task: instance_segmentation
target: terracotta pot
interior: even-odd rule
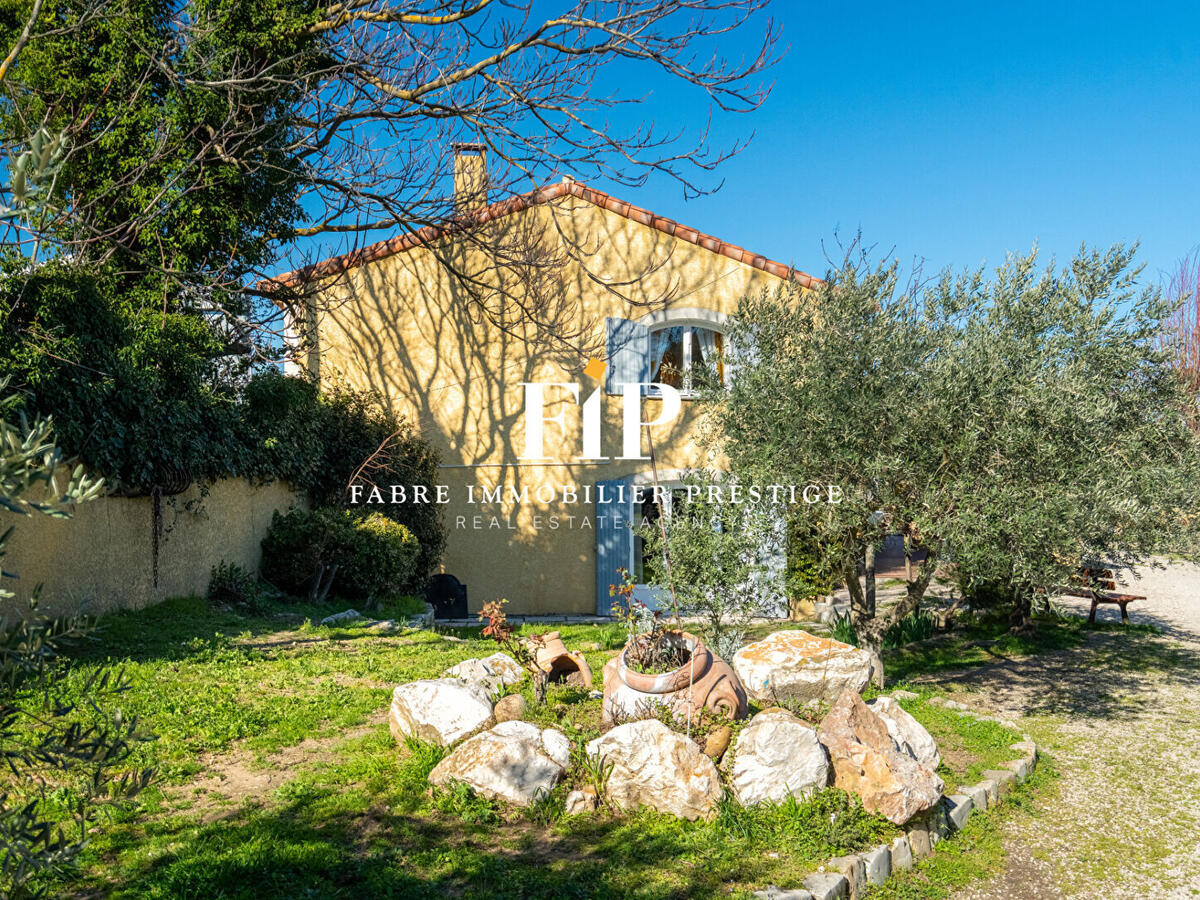
[[[687,664],[673,671],[659,674],[639,673],[628,666],[626,659],[629,644],[618,656],[607,663],[603,669],[604,691],[602,718],[604,725],[612,725],[618,721],[645,717],[655,705],[668,705],[678,719],[695,718],[702,709],[733,719],[743,719],[748,713],[746,692],[734,671],[724,660],[712,653],[698,637],[684,632],[680,638],[691,652],[691,658]]]
[[[592,682],[592,672],[582,653],[570,652],[561,639],[559,632],[549,632],[541,636],[541,643],[536,652],[536,660],[539,667],[546,672],[548,682],[562,682],[581,687],[590,687]]]

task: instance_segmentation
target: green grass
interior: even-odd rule
[[[923,699],[902,701],[901,705],[924,725],[937,742],[942,758],[938,773],[946,783],[946,792],[950,793],[959,786],[973,784],[982,779],[983,770],[1000,768],[1002,763],[1013,759],[1015,754],[1010,745],[1023,739],[1022,735],[994,722],[985,721],[928,703],[928,693]]]
[[[884,649],[884,663],[889,683],[904,683],[916,676],[969,668],[1005,660],[1080,647],[1086,642],[1089,632],[1123,632],[1133,634],[1153,634],[1159,631],[1151,625],[1103,623],[1089,624],[1085,618],[1074,616],[1038,616],[1035,629],[1027,634],[1010,634],[1008,619],[996,616],[963,617],[952,632],[906,646]]]
[[[791,887],[828,858],[887,841],[897,829],[833,788],[805,801],[747,810],[726,802],[710,822],[686,822],[645,811],[622,818],[605,813],[564,819],[563,802],[568,783],[526,811],[483,800],[466,789],[431,792],[426,778],[443,751],[423,744],[396,745],[381,717],[396,683],[436,675],[462,659],[496,651],[475,629],[458,629],[448,636],[420,631],[384,633],[357,625],[332,628],[313,624],[332,611],[330,606],[272,605],[253,616],[212,609],[201,599],[176,599],[142,611],[111,614],[60,677],[75,692],[96,669],[123,669],[130,683],[121,706],[156,737],[138,748],[135,763],[157,768],[158,784],[97,829],[77,869],[49,887],[53,896],[83,893],[119,898],[474,897],[714,898],[741,894],[770,882]],[[951,750],[943,774],[952,784],[1000,761],[1013,733],[970,721],[920,700],[904,704]],[[600,733],[599,704],[579,688],[552,684],[545,706],[528,705],[530,720],[561,728],[580,745]],[[603,649],[585,653],[599,688],[601,668],[625,639],[619,626],[560,626],[568,646],[594,641]],[[269,776],[270,788],[255,788],[253,778]],[[235,790],[239,776],[251,787]],[[587,781],[577,769],[571,781]]]
[[[976,811],[969,818],[965,827],[950,839],[941,841],[931,855],[906,872],[898,871],[882,886],[868,890],[865,896],[870,900],[944,900],[971,883],[996,875],[1005,867],[1006,855],[1003,844],[1002,824],[1011,817],[1037,815],[1034,798],[1046,789],[1055,777],[1053,760],[1043,757],[1035,771],[1024,784],[1019,785],[1007,795],[1002,806],[982,812]]]

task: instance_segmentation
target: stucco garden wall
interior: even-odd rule
[[[153,501],[148,497],[129,498],[107,497],[73,507],[71,519],[56,519],[37,514],[28,518],[0,511],[0,529],[16,525],[1,563],[5,571],[16,573],[19,579],[5,579],[7,589],[18,595],[0,610],[6,615],[22,612],[35,585],[43,583],[40,610],[50,613],[75,612],[83,605],[91,613],[144,607],[171,596],[204,594],[212,567],[223,560],[256,572],[261,558],[260,543],[275,511],[302,504],[295,493],[281,481],[257,487],[244,480],[224,480],[213,483],[205,497],[196,486],[161,502],[163,531],[159,546],[157,587],[153,577]]]

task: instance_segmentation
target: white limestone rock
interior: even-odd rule
[[[519,664],[505,653],[499,652],[487,657],[467,659],[445,670],[444,676],[481,684],[488,690],[489,694],[495,695],[501,687],[520,683],[525,678],[525,672]]]
[[[486,723],[491,717],[493,708],[487,689],[477,683],[450,678],[418,680],[395,687],[389,713],[389,728],[398,742],[409,736],[446,746],[450,746]]]
[[[694,819],[711,816],[723,794],[720,778],[714,763],[688,738],[671,730],[659,720],[643,720],[620,725],[588,745],[588,754],[612,766],[606,788],[606,798],[612,805],[627,810],[644,806],[683,818]]]
[[[820,700],[832,703],[848,688],[859,693],[867,684],[872,671],[870,655],[864,651],[829,638],[818,637],[800,630],[774,632],[765,639],[744,646],[733,657],[732,664],[749,697],[760,700],[793,699],[803,701]]]
[[[543,752],[547,755],[565,770],[570,767],[570,759],[571,743],[564,733],[552,728],[546,728],[541,733]]]
[[[598,799],[595,789],[589,784],[580,789],[572,791],[567,794],[564,804],[564,815],[569,816],[578,815],[595,811],[598,806]]]
[[[822,788],[828,783],[829,765],[825,750],[818,740],[817,731],[784,709],[773,709],[757,714],[739,735],[729,771],[729,784],[734,795],[743,806],[750,806],[766,802],[781,802],[789,795],[800,798]]]
[[[428,779],[434,786],[445,786],[455,783],[467,784],[480,795],[492,799],[502,799],[516,805],[527,806],[554,789],[564,774],[565,767],[547,752],[547,744],[558,750],[558,739],[566,743],[565,735],[552,729],[541,730],[531,723],[515,720],[502,723],[469,739],[456,748],[433,769]]]
[[[912,716],[890,697],[880,697],[868,702],[867,707],[884,721],[889,735],[898,748],[929,770],[936,771],[941,761],[936,743],[927,730]]]
[[[344,625],[365,619],[356,609],[347,609],[343,611],[326,617],[321,620],[320,624],[324,626],[329,626]]]

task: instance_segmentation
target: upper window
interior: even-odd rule
[[[690,325],[668,325],[650,330],[650,381],[672,386],[686,393],[696,390],[702,377],[716,377],[722,384],[726,383],[724,355],[726,339],[721,332],[709,327]]]

